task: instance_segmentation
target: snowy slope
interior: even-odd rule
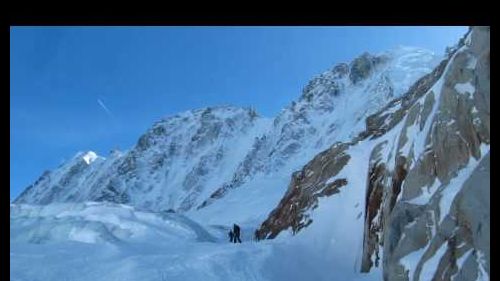
[[[260,265],[267,255],[266,247],[250,243],[236,245],[227,243],[225,233],[213,229],[211,234],[201,226],[184,216],[172,213],[151,213],[138,211],[129,206],[109,203],[57,203],[44,206],[36,206],[15,204],[11,205],[11,241],[10,268],[11,280],[15,281],[62,280],[95,280],[224,280],[265,280],[261,275]]]
[[[150,280],[205,280],[212,281],[235,280],[253,280],[258,281],[275,280],[331,280],[332,274],[343,276],[343,280],[379,280],[378,277],[363,276],[354,272],[353,268],[344,268],[345,272],[329,266],[332,258],[338,258],[337,252],[321,251],[322,257],[317,254],[319,244],[310,245],[310,236],[297,237],[298,239],[290,240],[285,237],[271,241],[251,241],[251,229],[242,224],[242,244],[228,243],[226,234],[229,226],[217,226],[201,225],[182,215],[167,212],[157,213],[139,211],[130,206],[111,203],[88,202],[84,203],[55,203],[44,206],[38,206],[22,204],[11,204],[10,276],[12,281],[66,280],[77,281],[92,281],[116,280],[127,281]]]
[[[401,96],[417,79],[431,71],[440,60],[430,52],[422,49],[410,47],[400,47],[396,49],[376,56],[364,54],[349,64],[339,64],[315,78],[306,86],[301,97],[284,109],[275,119],[270,130],[257,140],[250,151],[239,165],[231,180],[220,186],[202,206],[195,215],[204,220],[218,219],[225,207],[238,210],[236,219],[243,221],[262,217],[269,212],[285,191],[291,173],[299,169],[316,154],[327,148],[336,141],[345,141],[356,135],[365,128],[364,118],[380,109],[392,98]],[[359,61],[369,65],[361,75],[358,70]],[[253,200],[244,200],[250,193]],[[245,210],[255,210],[246,216]],[[221,201],[213,206],[209,204]],[[230,197],[224,200],[225,195]],[[230,192],[235,189],[239,191]]]
[[[98,157],[93,152],[79,153],[69,161],[51,172],[47,172],[36,182],[25,190],[14,202],[45,204],[52,202],[66,202],[105,201],[130,204],[144,209],[157,210],[175,209],[180,211],[187,210],[214,191],[211,187],[215,186],[230,178],[236,167],[250,148],[255,137],[268,128],[270,121],[257,115],[253,110],[226,106],[221,106],[189,111],[168,117],[154,124],[138,141],[137,145],[129,151],[123,153],[115,151],[108,158]],[[93,155],[89,159],[86,155]]]

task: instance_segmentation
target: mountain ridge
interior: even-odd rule
[[[363,54],[348,64],[340,63],[314,78],[306,85],[298,99],[285,108],[273,119],[262,117],[253,109],[227,105],[213,106],[189,110],[161,118],[140,137],[133,148],[120,154],[111,155],[110,159],[98,162],[93,169],[85,166],[75,167],[67,178],[75,177],[73,181],[66,180],[61,185],[57,176],[55,182],[37,181],[41,188],[34,184],[13,201],[17,203],[48,203],[54,201],[68,202],[75,201],[107,201],[130,204],[142,208],[155,210],[172,209],[183,212],[195,208],[199,211],[242,185],[250,184],[263,175],[279,173],[284,180],[291,172],[299,168],[311,157],[339,137],[337,132],[353,131],[345,123],[354,119],[360,129],[364,115],[383,104],[386,98],[401,94],[396,90],[407,86],[396,85],[389,77],[407,77],[399,82],[404,84],[431,69],[436,59],[432,53],[419,48],[400,48],[378,55]],[[351,103],[357,96],[366,98],[357,108],[345,113],[345,118],[337,118],[340,103]],[[421,58],[414,67],[413,55]],[[147,198],[139,198],[145,193],[150,193]],[[416,68],[407,73],[409,66]],[[358,114],[350,119],[348,114]],[[86,191],[75,192],[70,189]],[[77,187],[68,186],[69,182]]]

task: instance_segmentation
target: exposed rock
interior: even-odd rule
[[[434,71],[418,80],[405,95],[390,102],[381,110],[366,119],[366,129],[350,142],[335,145],[321,153],[294,175],[288,190],[278,206],[273,210],[258,231],[260,238],[274,238],[280,232],[292,226],[293,234],[311,223],[314,217],[304,215],[317,206],[310,190],[319,191],[327,177],[311,182],[301,180],[304,175],[321,172],[321,166],[312,164],[338,158],[339,153],[335,148],[357,146],[360,142],[372,144],[367,174],[363,249],[360,271],[367,272],[379,265],[382,252],[383,279],[387,281],[418,280],[475,280],[480,275],[489,275],[489,144],[490,140],[489,41],[489,28],[473,27],[464,37],[460,43]],[[366,57],[356,61],[356,77],[368,76],[372,65]],[[348,192],[350,178],[345,178],[347,185],[339,192]],[[349,166],[341,165],[340,170]]]
[[[293,234],[310,224],[312,221],[306,211],[317,207],[319,197],[330,196],[339,192],[340,188],[348,183],[345,178],[334,178],[349,161],[350,157],[346,152],[349,145],[340,143],[334,145],[328,150],[321,153],[305,166],[303,170],[293,174],[292,179],[287,191],[277,208],[272,211],[267,220],[263,222],[260,228],[256,233],[258,239],[273,238],[282,231],[291,227]]]
[[[373,56],[367,53],[364,53],[359,57],[354,60],[351,64],[349,77],[351,81],[355,84],[362,80],[366,79],[372,72],[375,67],[379,64],[387,60],[387,57],[379,57]]]
[[[361,272],[368,272],[373,265],[378,266],[379,262],[378,246],[382,239],[381,236],[383,219],[382,208],[383,193],[388,171],[387,172],[385,163],[381,162],[382,160],[381,150],[387,145],[387,142],[383,142],[376,146],[371,153],[366,194],[365,207],[365,225],[363,243],[363,258],[361,268]],[[374,261],[370,258],[374,255],[376,256]]]

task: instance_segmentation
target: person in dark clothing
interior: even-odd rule
[[[232,230],[230,230],[228,234],[230,239],[231,244],[232,243],[234,239],[234,234]]]
[[[234,224],[233,223],[233,228],[234,238],[233,242],[236,243],[237,243],[237,240],[240,244],[241,243],[240,236],[240,227],[238,225]]]

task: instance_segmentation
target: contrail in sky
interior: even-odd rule
[[[113,118],[114,117],[112,113],[105,105],[100,99],[97,99],[98,104],[99,104],[104,111],[111,117]]]

